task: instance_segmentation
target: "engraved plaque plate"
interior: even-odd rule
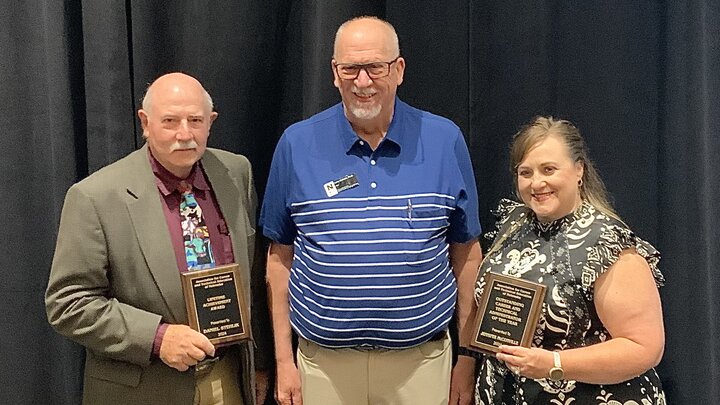
[[[529,347],[538,322],[546,292],[546,286],[515,277],[490,272],[485,274],[486,284],[481,297],[473,329],[474,333],[470,348],[489,354],[497,353],[499,345],[511,345]]]
[[[239,264],[230,264],[202,270],[190,271],[181,274],[183,290],[189,322],[191,327],[208,337],[214,345],[221,346],[250,338],[249,311],[244,299],[242,286],[239,276]]]

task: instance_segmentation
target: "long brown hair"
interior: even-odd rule
[[[586,144],[579,130],[570,121],[549,117],[537,116],[529,123],[523,126],[514,136],[511,148],[511,173],[514,183],[516,192],[519,196],[517,168],[531,149],[540,142],[552,135],[557,137],[567,146],[569,155],[574,162],[580,162],[584,168],[580,190],[582,200],[587,201],[597,209],[612,218],[623,221],[613,208],[608,198],[607,191],[605,186],[588,155]]]

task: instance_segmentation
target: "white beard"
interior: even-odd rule
[[[380,113],[382,109],[382,105],[379,104],[372,107],[367,108],[355,106],[351,106],[349,109],[352,115],[359,119],[368,120],[376,118]]]
[[[382,109],[382,104],[376,104],[376,105],[369,107],[360,106],[356,105],[351,105],[349,109],[350,113],[358,119],[365,120],[370,120],[376,118],[380,113]],[[351,91],[355,94],[361,96],[371,96],[377,93],[374,89],[367,89],[361,90],[353,85]]]

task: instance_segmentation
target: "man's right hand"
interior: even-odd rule
[[[162,361],[169,366],[182,372],[201,361],[207,356],[213,356],[215,352],[215,348],[207,337],[186,325],[177,325],[173,324],[168,326],[166,330],[161,343],[159,356]]]
[[[298,369],[293,362],[284,363],[278,362],[277,367],[277,373],[275,395],[276,402],[281,405],[302,405],[301,383]]]

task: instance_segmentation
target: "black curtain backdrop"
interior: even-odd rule
[[[139,147],[143,142],[135,113],[147,84],[160,74],[180,70],[198,77],[213,96],[220,118],[213,127],[210,145],[246,154],[253,163],[259,191],[263,192],[272,152],[283,128],[339,101],[330,69],[334,31],[341,22],[353,16],[371,14],[387,18],[397,28],[408,69],[398,94],[409,103],[453,119],[464,131],[475,166],[483,226],[488,231],[494,222],[490,211],[500,198],[512,196],[507,150],[512,134],[535,114],[551,114],[573,120],[586,135],[594,159],[621,215],[643,237],[657,245],[664,255],[661,265],[668,282],[662,293],[666,325],[666,353],[659,369],[671,404],[713,404],[720,398],[720,224],[717,213],[720,196],[720,3],[712,0],[662,1],[480,1],[242,0],[234,1],[29,0],[5,3],[0,18],[0,163],[2,218],[7,234],[0,249],[0,337],[3,365],[0,369],[0,404],[78,404],[82,394],[83,349],[53,332],[46,321],[43,300],[64,193],[71,184]]]

